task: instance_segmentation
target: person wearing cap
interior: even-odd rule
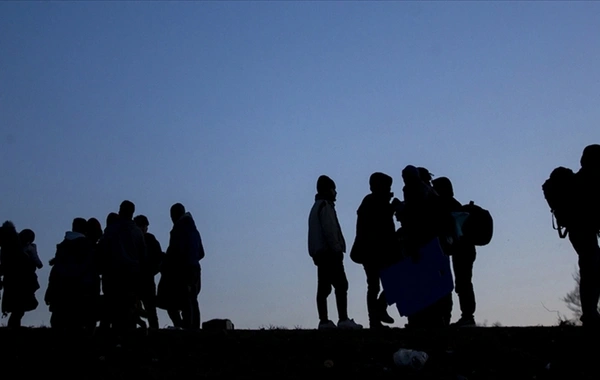
[[[317,268],[317,293],[316,298],[319,321],[318,329],[361,329],[362,325],[356,323],[348,317],[347,308],[347,301],[348,283],[343,262],[346,245],[337,216],[334,203],[337,195],[336,186],[333,180],[325,175],[321,175],[318,179],[316,184],[317,192],[314,203],[311,209],[308,220],[308,252]],[[335,288],[335,296],[339,320],[337,325],[329,319],[328,314],[327,300],[333,288]]]
[[[156,304],[156,288],[155,277],[159,272],[164,255],[160,244],[154,235],[148,232],[149,222],[148,218],[144,215],[137,215],[134,219],[135,224],[143,231],[147,249],[147,259],[142,267],[142,276],[140,297],[150,329],[158,329],[159,325]]]
[[[428,168],[422,167],[418,167],[417,169],[419,178],[427,185],[432,188],[432,182],[433,174],[429,172]]]
[[[582,315],[580,319],[584,327],[589,327],[600,330],[600,315],[598,311],[598,304],[600,297],[600,248],[598,244],[598,235],[600,228],[600,145],[593,144],[585,147],[580,160],[581,168],[575,174],[575,184],[578,191],[578,196],[575,200],[576,216],[573,222],[569,227],[568,232],[569,239],[578,256],[578,263],[580,274],[580,298]]]

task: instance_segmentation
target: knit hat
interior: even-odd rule
[[[325,175],[322,175],[318,178],[316,186],[318,194],[319,193],[324,193],[332,189],[335,189],[335,182],[329,177]]]

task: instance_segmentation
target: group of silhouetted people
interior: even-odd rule
[[[388,314],[385,292],[381,291],[381,270],[407,257],[417,258],[420,248],[437,237],[445,254],[451,255],[455,278],[455,290],[459,297],[462,316],[454,325],[459,326],[474,326],[475,298],[472,281],[472,272],[476,254],[475,244],[456,234],[456,223],[453,214],[464,210],[464,206],[454,198],[453,185],[447,177],[441,177],[432,181],[432,175],[426,168],[407,165],[402,172],[404,201],[397,199],[392,191],[393,177],[381,172],[373,173],[369,179],[371,193],[365,196],[358,208],[355,239],[350,251],[351,260],[362,265],[366,274],[367,290],[366,300],[370,329],[388,328],[384,324],[394,323],[394,319]],[[343,262],[346,244],[336,213],[335,204],[337,192],[335,182],[325,174],[317,179],[315,201],[309,215],[308,227],[308,250],[317,268],[317,294],[316,298],[320,329],[361,329],[362,325],[356,323],[347,315],[347,299],[348,285]],[[408,327],[438,327],[450,325],[452,306],[452,293],[425,309],[408,317]],[[339,320],[337,324],[328,318],[327,298],[334,287]],[[401,223],[397,230],[394,219]]]
[[[200,234],[192,217],[182,204],[176,203],[170,208],[170,216],[173,224],[167,249],[164,253],[156,237],[148,231],[149,221],[145,215],[134,216],[135,204],[126,200],[121,203],[118,213],[111,212],[107,217],[104,231],[96,218],[85,219],[78,217],[73,220],[71,228],[57,246],[55,255],[49,262],[51,268],[44,300],[51,313],[50,326],[57,329],[111,329],[123,332],[139,327],[159,329],[157,308],[166,310],[175,328],[186,329],[200,329],[200,313],[198,301],[201,285],[201,271],[200,262],[205,254]],[[12,222],[6,221],[0,229],[0,272],[2,289],[2,315],[10,314],[7,327],[19,327],[24,313],[37,309],[38,303],[35,294],[40,287],[36,273],[43,265],[39,258],[34,240],[36,235],[29,228],[18,233]],[[157,287],[154,278],[159,272],[161,276]]]
[[[122,201],[118,213],[109,213],[104,231],[97,219],[75,218],[49,263],[52,267],[44,299],[52,314],[51,327],[61,329],[95,329],[98,323],[101,328],[127,330],[140,326],[158,328],[157,307],[166,310],[176,329],[200,329],[200,314],[198,300],[201,284],[200,262],[205,256],[201,238],[191,214],[178,202],[169,209],[173,225],[167,250],[163,252],[157,239],[148,231],[149,221],[143,214],[134,217],[135,205],[129,201]],[[367,285],[367,307],[370,329],[380,329],[395,321],[389,314],[385,292],[381,290],[381,271],[403,259],[419,260],[420,248],[437,238],[444,255],[451,256],[455,289],[459,299],[461,315],[455,326],[475,326],[474,314],[476,306],[472,277],[477,245],[486,245],[491,238],[491,215],[488,229],[483,222],[482,238],[473,239],[474,234],[467,234],[467,222],[458,221],[476,210],[455,200],[452,182],[446,177],[435,178],[426,168],[409,165],[402,170],[403,201],[393,197],[391,176],[378,171],[369,177],[370,193],[364,197],[357,210],[356,233],[350,252],[351,260],[364,267]],[[600,328],[598,304],[600,297],[600,249],[598,242],[600,231],[600,145],[594,143],[584,149],[577,173],[562,167],[556,168],[543,186],[544,194],[557,221],[560,236],[569,238],[579,258],[580,278],[581,320],[584,326]],[[317,179],[315,201],[308,217],[308,251],[317,269],[317,289],[316,300],[320,329],[363,329],[347,313],[348,283],[343,262],[347,247],[335,210],[337,191],[335,182],[325,174]],[[36,273],[43,265],[38,255],[34,232],[28,228],[18,232],[12,222],[6,221],[0,228],[0,268],[3,316],[9,314],[8,327],[19,327],[24,314],[39,307],[35,294],[40,287]],[[451,293],[408,317],[408,327],[441,327],[450,325],[453,300]],[[329,319],[327,302],[333,287],[339,318],[337,324]],[[474,232],[481,223],[477,220],[469,224]],[[159,272],[161,276],[157,287],[154,278]]]
[[[476,305],[472,281],[473,267],[476,256],[476,246],[489,244],[493,227],[490,213],[471,203],[465,205],[455,200],[452,182],[446,176],[434,179],[426,168],[407,165],[402,172],[404,201],[397,200],[391,190],[393,180],[389,175],[378,172],[371,174],[369,181],[371,193],[365,196],[357,210],[356,235],[350,251],[350,259],[364,267],[367,283],[367,306],[370,328],[379,329],[394,321],[387,311],[388,303],[380,285],[382,271],[398,262],[409,258],[418,261],[421,248],[434,239],[438,239],[443,254],[450,256],[454,275],[454,289],[459,299],[461,316],[454,326],[476,326],[474,316]],[[600,329],[600,312],[598,308],[600,297],[600,248],[598,241],[600,234],[600,144],[585,146],[580,160],[581,168],[576,172],[564,167],[556,167],[541,188],[557,223],[553,227],[558,230],[561,238],[568,237],[578,257],[580,279],[579,288],[582,324],[593,329]],[[347,299],[348,285],[343,262],[346,245],[336,214],[335,205],[337,192],[335,182],[325,174],[317,179],[315,201],[309,215],[308,226],[308,250],[317,269],[317,308],[319,319],[318,329],[362,329],[347,313]],[[408,327],[441,327],[450,325],[452,306],[452,292],[408,317]],[[327,299],[334,287],[339,319],[337,325],[328,316]],[[402,225],[396,230],[394,218]]]

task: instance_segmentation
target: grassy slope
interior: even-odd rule
[[[571,379],[600,379],[600,358],[597,339],[578,327],[530,327],[524,328],[504,327],[478,328],[419,331],[396,329],[380,332],[368,331],[262,330],[240,330],[224,332],[190,332],[161,330],[146,336],[138,334],[118,347],[111,337],[66,336],[47,329],[24,329],[17,331],[0,329],[0,375],[2,380],[14,378],[57,379],[73,378],[82,379],[147,379],[248,378],[277,377],[281,379],[320,377],[418,379],[493,379],[540,379],[544,378]],[[414,373],[395,368],[392,360],[393,353],[401,347],[425,351],[431,356],[422,371]],[[333,367],[328,368],[323,364],[327,360],[333,361]],[[550,370],[544,369],[550,362]]]

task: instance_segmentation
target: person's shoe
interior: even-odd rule
[[[339,321],[337,326],[338,326],[339,329],[352,329],[356,330],[358,329],[362,329],[363,327],[362,325],[358,324],[352,319],[345,319],[347,320]]]
[[[321,330],[325,330],[336,329],[337,327],[334,322],[330,321],[332,320],[328,320],[326,321],[321,321],[318,326],[318,329]]]
[[[388,314],[387,309],[387,308],[383,309],[382,310],[379,317],[380,321],[387,324],[392,324],[395,322],[393,318]]]
[[[476,325],[476,323],[473,317],[461,317],[458,321],[451,324],[451,326],[456,327],[475,327]]]

